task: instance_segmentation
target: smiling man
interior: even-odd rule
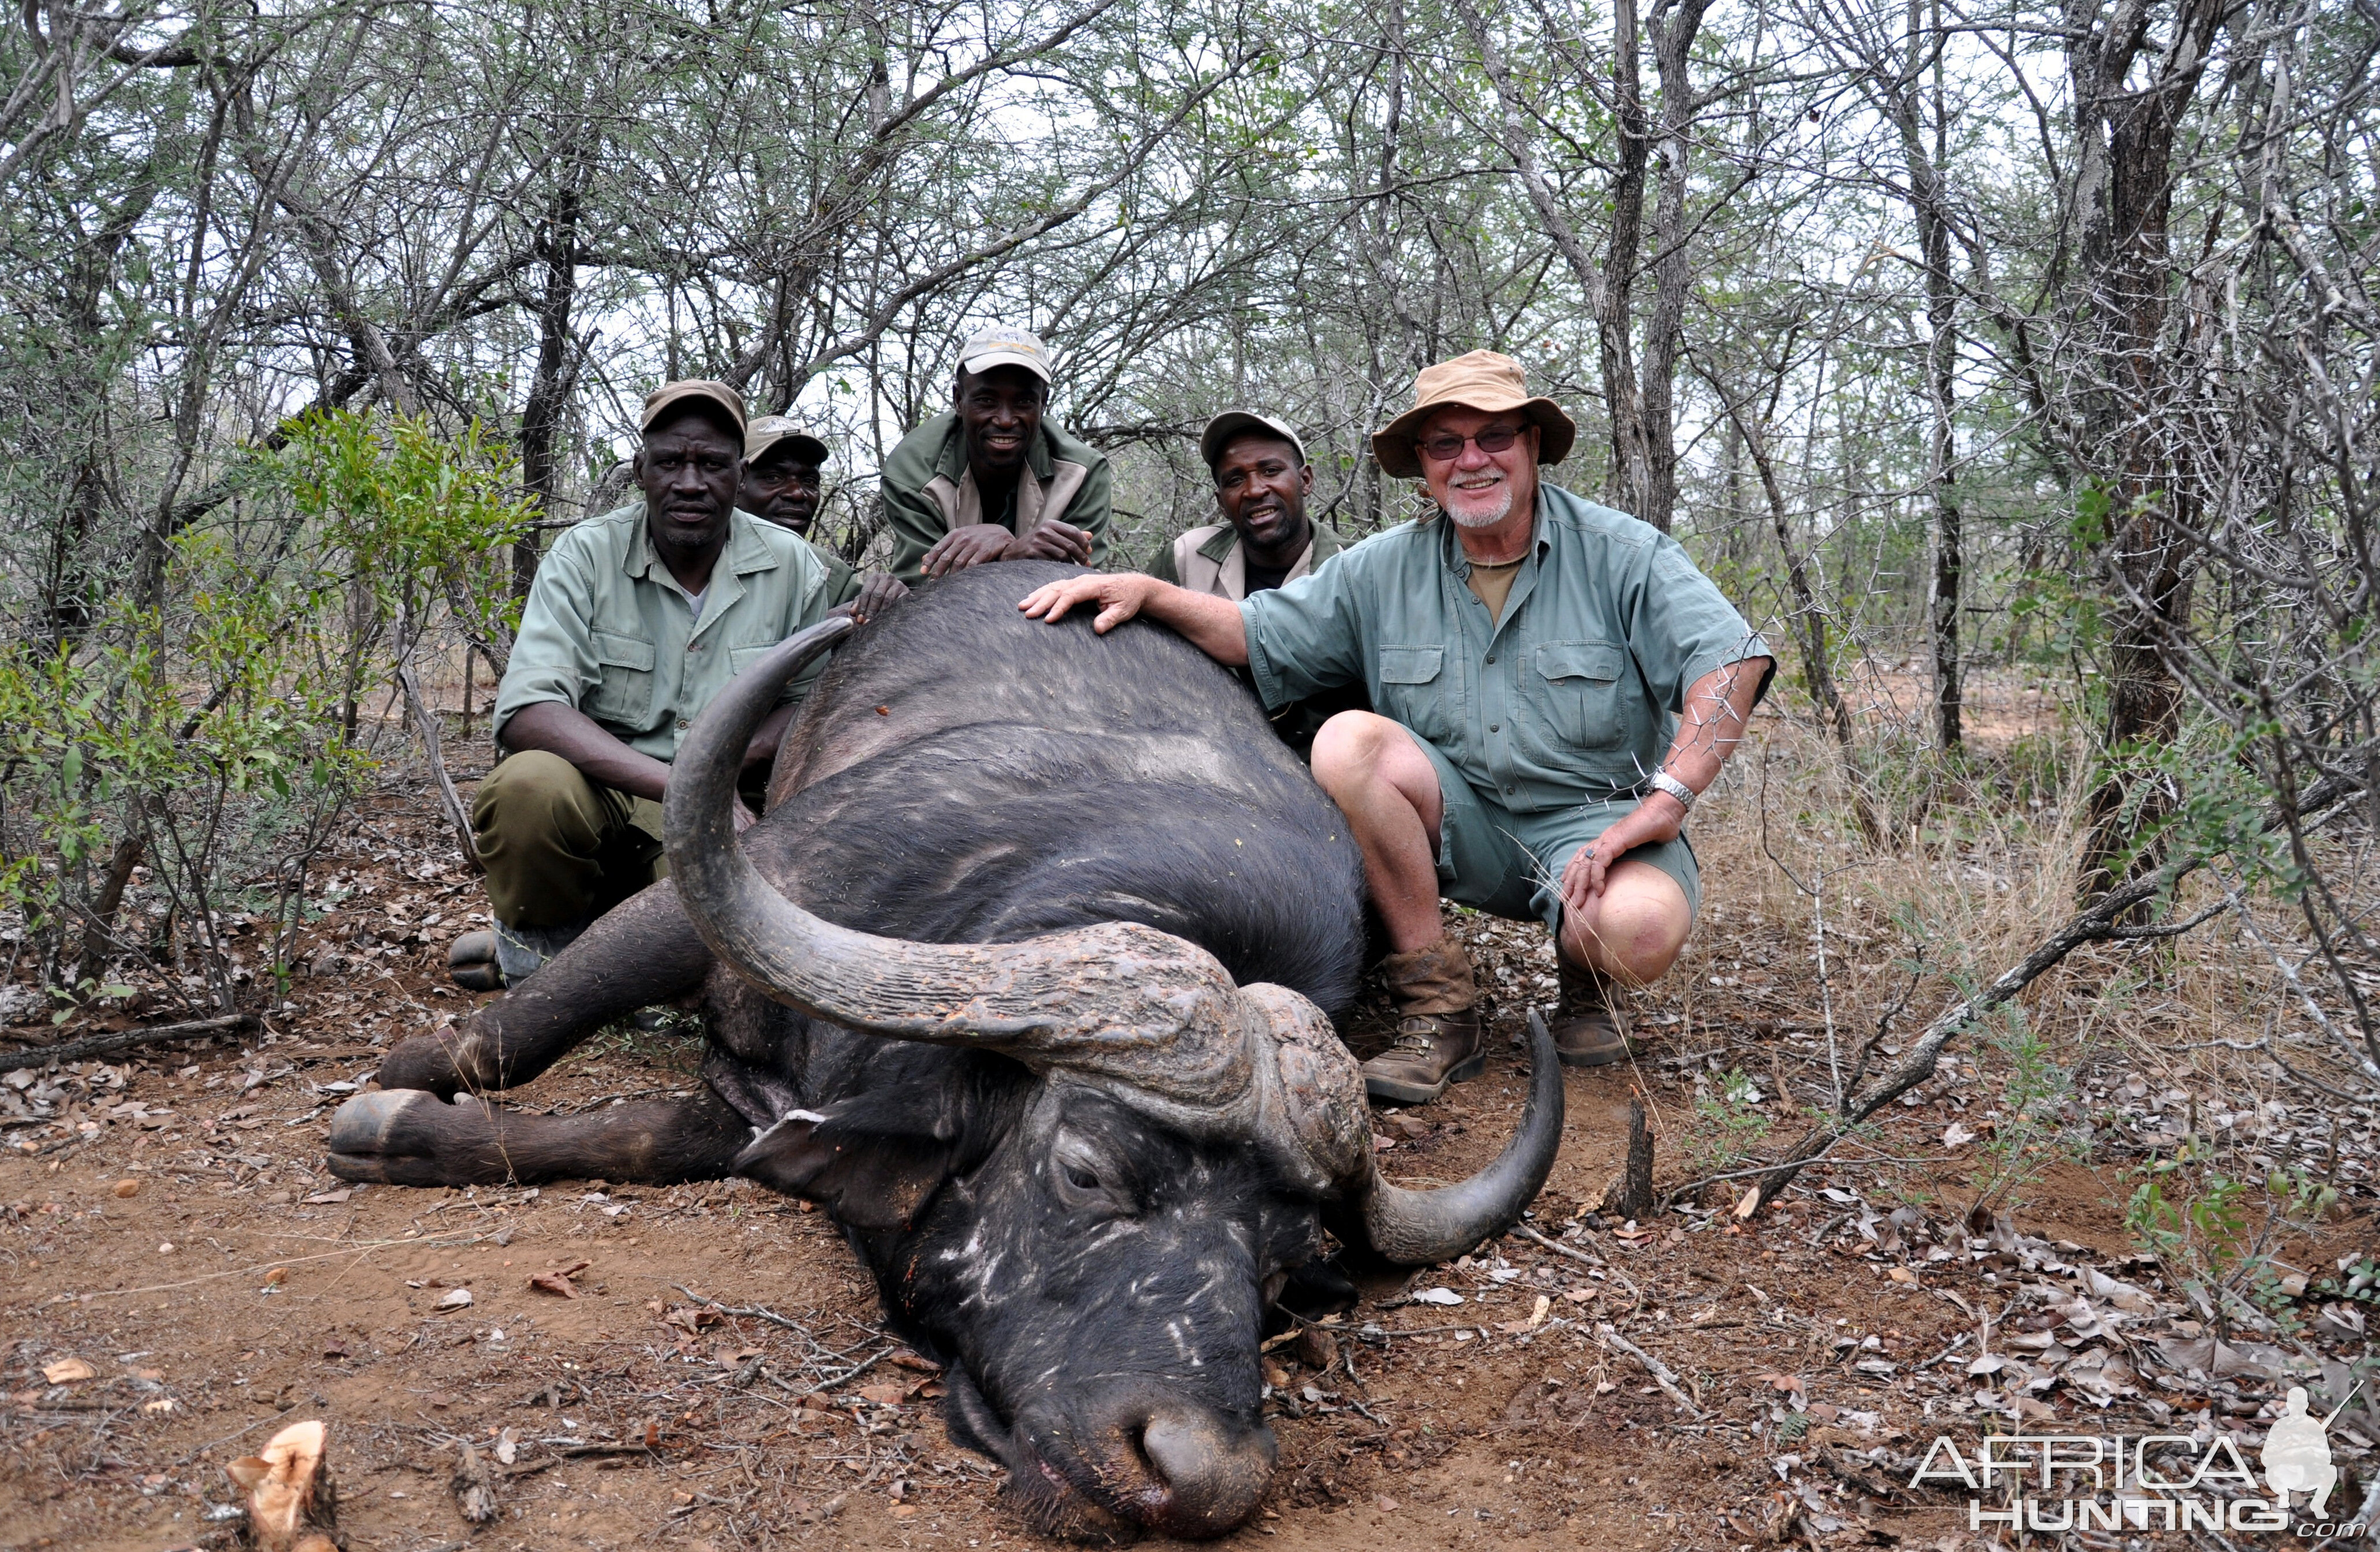
[[[826,568],[803,539],[736,508],[744,470],[745,411],[739,394],[722,382],[682,380],[662,386],[644,401],[641,447],[632,466],[641,499],[569,527],[540,564],[492,713],[497,741],[509,754],[480,784],[472,811],[478,855],[485,868],[496,929],[464,935],[449,952],[457,984],[485,991],[517,983],[584,930],[594,918],[663,875],[660,809],[679,739],[713,696],[758,655],[829,612]],[[747,785],[758,785],[795,708],[823,663],[798,681],[746,746]]]
[[[975,334],[962,348],[952,410],[923,422],[883,460],[880,487],[884,514],[896,540],[892,574],[909,585],[978,564],[1026,557],[1100,566],[1107,559],[1112,474],[1105,456],[1044,418],[1052,380],[1047,348],[1037,335],[1022,329],[994,327]]]
[[[1148,574],[1196,591],[1240,601],[1249,595],[1305,576],[1346,545],[1332,529],[1310,522],[1305,506],[1313,486],[1313,474],[1301,440],[1287,423],[1249,410],[1231,410],[1211,418],[1200,437],[1200,452],[1212,475],[1223,523],[1191,528],[1159,554]]]
[[[1381,969],[1400,1019],[1394,1045],[1363,1067],[1371,1095],[1401,1103],[1424,1103],[1482,1068],[1473,966],[1440,919],[1440,897],[1515,919],[1545,921],[1554,937],[1562,976],[1554,1039],[1565,1063],[1595,1066],[1630,1054],[1612,1011],[1615,988],[1657,980],[1682,950],[1700,899],[1700,874],[1682,821],[1736,743],[1775,666],[1767,647],[1670,537],[1539,480],[1537,467],[1566,456],[1575,429],[1552,400],[1529,395],[1517,361],[1482,350],[1423,371],[1412,409],[1375,434],[1374,453],[1389,475],[1422,479],[1437,510],[1349,549],[1309,576],[1235,603],[1138,576],[1081,577],[1039,588],[1019,605],[1029,615],[1057,621],[1077,603],[1097,603],[1099,631],[1141,612],[1173,627],[1222,663],[1248,665],[1269,707],[1360,682],[1378,709],[1332,717],[1313,745],[1313,772],[1348,818],[1391,951]]]
[[[1251,411],[1232,409],[1210,419],[1200,438],[1200,454],[1210,468],[1223,523],[1191,528],[1158,555],[1148,575],[1192,590],[1239,602],[1252,595],[1305,576],[1346,545],[1331,527],[1310,521],[1305,506],[1315,480],[1302,441],[1286,422]],[[1337,711],[1365,707],[1360,688],[1352,685],[1310,700],[1300,700],[1272,711],[1276,733],[1305,758],[1322,724]]]

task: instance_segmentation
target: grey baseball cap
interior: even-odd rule
[[[787,446],[805,462],[820,466],[828,461],[829,451],[822,441],[804,430],[798,422],[788,417],[771,415],[754,418],[747,427],[745,452],[747,463],[758,463],[771,450],[781,445]]]
[[[1251,410],[1234,409],[1215,416],[1207,425],[1200,437],[1199,447],[1203,460],[1212,468],[1232,439],[1247,432],[1257,432],[1286,442],[1295,450],[1300,466],[1307,462],[1306,451],[1295,430],[1281,420]]]
[[[1031,372],[1047,383],[1053,382],[1047,347],[1038,336],[1027,330],[1006,326],[992,326],[972,335],[961,349],[960,367],[972,375],[1003,365],[1015,365]]]

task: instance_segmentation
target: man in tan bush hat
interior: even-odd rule
[[[1683,948],[1700,897],[1698,870],[1682,822],[1737,741],[1775,666],[1767,648],[1672,539],[1634,519],[1540,481],[1537,468],[1567,455],[1574,426],[1552,401],[1529,394],[1517,361],[1479,350],[1421,372],[1414,407],[1375,435],[1374,451],[1386,473],[1423,480],[1435,510],[1349,549],[1309,576],[1232,603],[1131,575],[1080,577],[1036,590],[1019,607],[1053,621],[1077,603],[1096,600],[1102,632],[1141,612],[1173,627],[1225,664],[1246,664],[1269,707],[1360,682],[1377,710],[1343,712],[1325,724],[1313,746],[1313,772],[1348,817],[1392,950],[1381,969],[1400,1017],[1395,1044],[1363,1069],[1375,1098],[1426,1103],[1483,1066],[1472,964],[1440,921],[1441,896],[1511,918],[1544,920],[1556,938],[1563,993],[1553,1033],[1565,1063],[1596,1066],[1629,1054],[1613,1010],[1615,989],[1658,979]]]

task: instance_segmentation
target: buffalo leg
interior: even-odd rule
[[[692,1098],[613,1105],[587,1114],[566,1117],[536,1116],[504,1109],[466,1094],[448,1102],[418,1089],[384,1090],[356,1096],[334,1113],[329,1141],[331,1170],[343,1179],[421,1186],[598,1178],[613,1182],[656,1184],[725,1177],[750,1139],[751,1130],[741,1115],[707,1087]]]
[[[513,1087],[535,1078],[578,1043],[621,1015],[698,988],[713,962],[667,880],[650,887],[597,920],[577,940],[516,988],[450,1030],[408,1038],[389,1051],[377,1076],[384,1089],[425,1090],[442,1098]]]

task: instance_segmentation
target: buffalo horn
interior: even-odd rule
[[[1389,1262],[1421,1266],[1458,1256],[1511,1228],[1544,1186],[1560,1145],[1564,1110],[1563,1088],[1555,1047],[1541,1016],[1531,1011],[1531,1087],[1520,1128],[1497,1158],[1483,1170],[1454,1185],[1430,1191],[1394,1187],[1379,1176],[1367,1138],[1364,1152],[1368,1182],[1361,1207],[1370,1248]]]
[[[951,1044],[980,1043],[1024,1058],[1062,1061],[1102,1035],[1124,1049],[1121,1060],[1160,1048],[1184,1024],[1183,992],[1220,973],[1208,957],[1179,940],[1131,924],[1113,924],[1011,944],[925,944],[852,930],[823,920],[785,898],[752,867],[730,818],[742,752],[785,683],[854,628],[847,619],[830,619],[793,636],[716,696],[681,743],[664,803],[664,838],[677,895],[700,936],[722,959],[776,1000],[848,1026],[892,1037]]]

